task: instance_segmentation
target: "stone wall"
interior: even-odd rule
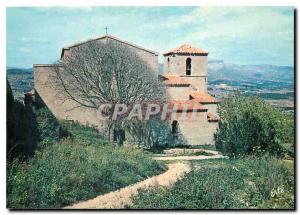
[[[54,116],[60,119],[74,120],[78,121],[83,124],[92,124],[96,126],[100,129],[106,128],[106,123],[102,121],[99,121],[96,114],[96,110],[79,106],[76,102],[70,100],[66,100],[62,97],[61,93],[56,90],[54,86],[51,82],[49,77],[50,77],[56,74],[51,68],[53,68],[53,65],[36,64],[33,68],[34,68],[34,86],[36,91],[47,107],[53,112]],[[121,41],[108,37],[104,37],[97,40],[97,41],[102,42],[109,40],[120,43],[137,53],[137,54],[153,71],[155,76],[157,76],[158,70],[158,54],[142,49]],[[64,49],[62,58],[69,55],[72,50],[72,47]],[[84,45],[85,43],[79,44]]]
[[[181,76],[187,80],[191,85],[192,90],[196,91],[205,92],[207,93],[207,77],[191,76]]]
[[[99,129],[104,130],[106,124],[98,119],[96,114],[96,110],[89,108],[79,107],[78,103],[71,100],[66,100],[59,91],[56,90],[52,81],[50,77],[56,75],[52,68],[54,67],[50,65],[34,65],[33,70],[34,68],[34,84],[36,92],[42,100],[42,102],[46,105],[56,118],[61,119],[78,121],[82,124],[92,124],[98,127]]]
[[[170,87],[172,86],[168,87],[167,86],[166,92],[167,90],[167,94],[170,100],[189,100],[189,91],[191,90],[190,87],[186,86],[185,87],[175,86]]]
[[[55,75],[51,65],[34,65],[34,84],[36,92],[40,97],[45,105],[50,109],[56,118],[60,119],[64,119],[77,121],[83,124],[91,124],[97,126],[101,131],[106,131],[107,127],[105,121],[100,121],[97,117],[96,110],[79,106],[77,103],[71,100],[66,100],[61,93],[57,91],[51,81],[50,77]],[[198,90],[203,92],[207,92],[207,56],[191,56],[177,55],[172,56],[172,55],[165,57],[165,68],[164,72],[171,72],[184,78],[191,83],[192,86],[188,87],[167,87],[167,93],[171,100],[189,100],[189,92],[192,90]],[[218,122],[207,122],[207,111],[197,112],[197,118],[193,120],[183,120],[179,118],[177,120],[179,124],[179,129],[189,145],[197,145],[214,144],[213,136],[218,126]],[[141,49],[126,43],[122,43],[135,52],[152,69],[156,76],[158,72],[158,54]],[[192,64],[191,76],[186,76],[186,60],[189,56],[192,61],[191,66]],[[216,114],[217,112],[217,104],[207,104],[208,112]],[[68,49],[65,49],[64,54],[65,56],[69,55],[72,48]],[[103,42],[106,39],[99,39],[99,42]],[[107,38],[115,41],[120,42],[111,38]],[[126,135],[127,140],[131,139]]]
[[[204,56],[184,55],[175,54],[173,55],[165,56],[164,59],[164,71],[167,72],[171,72],[177,75],[181,76],[185,76],[186,74],[186,60],[187,58],[191,58],[191,76],[207,76],[207,72],[208,56]],[[169,59],[169,64],[168,61],[168,57]]]
[[[217,112],[218,105],[216,104],[205,104],[205,108],[206,106],[208,108],[208,112],[212,113],[216,115],[218,115]]]
[[[213,145],[214,143],[214,133],[215,133],[218,126],[218,122],[208,122],[207,119],[207,112],[199,112],[196,120],[180,120],[180,118],[177,119],[179,127],[179,130],[184,137],[188,145]]]

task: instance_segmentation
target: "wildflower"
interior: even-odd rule
[[[240,171],[234,166],[233,166],[233,170]]]

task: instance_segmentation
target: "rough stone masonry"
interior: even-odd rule
[[[218,122],[219,118],[217,114],[217,109],[218,101],[213,97],[209,95],[207,91],[208,75],[207,71],[208,57],[208,52],[204,50],[185,44],[179,47],[169,51],[164,54],[164,73],[158,76],[158,53],[153,51],[108,35],[86,41],[74,44],[68,47],[62,48],[61,59],[68,56],[73,47],[82,46],[91,41],[103,42],[110,40],[121,43],[136,53],[155,73],[165,85],[167,89],[168,98],[171,103],[189,108],[196,107],[197,111],[197,117],[192,120],[183,120],[176,118],[169,121],[170,127],[173,134],[175,139],[178,131],[182,134],[188,145],[199,145],[214,144],[213,136],[218,126]],[[50,68],[55,65],[49,64],[34,64],[34,93],[35,99],[43,102],[52,112],[56,118],[77,121],[83,124],[91,124],[96,126],[100,129],[104,129],[106,125],[105,122],[98,120],[96,110],[78,106],[76,102],[69,100],[64,100],[51,84],[49,80],[52,75],[54,75],[54,71]]]

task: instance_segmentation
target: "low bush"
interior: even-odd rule
[[[124,147],[115,147],[110,144],[106,144],[93,128],[81,126],[77,124],[72,125],[68,124],[73,129],[73,138],[66,138],[57,143],[49,145],[41,150],[37,151],[33,158],[22,162],[15,160],[7,164],[7,207],[18,209],[24,208],[31,209],[60,208],[79,201],[89,199],[94,197],[136,182],[153,175],[158,174],[166,169],[164,165],[152,160],[142,153],[142,151],[137,149]],[[87,141],[84,140],[85,133],[90,135],[95,138],[87,137]],[[80,129],[80,133],[74,132]]]
[[[101,139],[100,144],[105,144],[109,142],[105,140],[104,135],[100,134],[98,129],[95,127],[91,125],[89,125],[83,126],[76,121],[60,121],[61,130],[64,131],[65,135],[63,136],[67,136],[80,142],[83,142],[88,145],[93,144],[96,142],[99,142],[97,140]]]
[[[236,160],[210,161],[203,161],[199,163],[200,169],[192,171],[179,181],[170,189],[165,188],[142,190],[134,198],[133,204],[132,208],[137,209],[243,209],[247,208],[268,209],[274,208],[281,209],[294,209],[294,178],[292,165],[287,166],[284,161],[270,157],[264,156],[261,158],[248,158]]]
[[[55,144],[45,151],[38,153],[34,159],[29,162],[19,164],[18,162],[10,164],[8,170],[8,208],[59,208],[78,201],[92,198],[96,196],[125,186],[161,172],[164,168],[148,158],[142,155],[141,151],[121,147],[113,148],[109,146],[104,147],[76,145],[72,142],[68,140],[64,140],[61,144]]]
[[[286,121],[286,115],[279,110],[274,108],[263,100],[257,97],[247,97],[240,95],[235,95],[235,96],[225,100],[219,109],[220,119],[219,128],[215,136],[215,140],[216,148],[230,157],[236,157],[253,154],[262,154],[267,153],[278,156],[282,156],[286,151],[283,146],[285,144],[293,145],[293,124],[292,120]]]
[[[31,123],[36,123],[37,130],[35,134],[38,141],[37,148],[40,149],[55,143],[59,141],[60,137],[59,136],[59,132],[60,126],[57,120],[53,115],[49,109],[44,107],[45,108],[33,108],[34,112],[33,113],[35,120]]]

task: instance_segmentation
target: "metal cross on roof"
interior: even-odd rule
[[[106,36],[108,33],[108,27],[106,25],[105,29],[106,31]]]

